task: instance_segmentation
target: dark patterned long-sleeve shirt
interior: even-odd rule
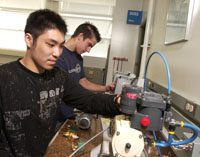
[[[15,61],[1,66],[0,69],[0,157],[12,156],[23,157],[35,156],[39,157],[44,155],[49,142],[53,136],[57,119],[57,105],[63,100],[65,103],[84,111],[85,112],[102,114],[107,115],[114,115],[119,113],[118,109],[113,101],[114,96],[102,94],[96,94],[84,89],[78,84],[69,79],[66,73],[57,68],[45,72],[41,74],[34,73],[22,65],[21,65],[19,61]]]

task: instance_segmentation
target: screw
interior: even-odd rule
[[[131,147],[131,144],[130,143],[126,143],[126,146],[124,146],[128,149],[132,148]]]

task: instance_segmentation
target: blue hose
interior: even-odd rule
[[[171,146],[171,144],[173,141],[173,136],[174,135],[170,134],[168,136],[168,141],[167,142],[165,141],[156,142],[156,146],[159,147],[167,147]]]
[[[159,157],[162,157],[162,154],[159,146],[156,146],[158,153]],[[153,131],[153,136],[155,141],[157,141],[157,139],[155,131]]]
[[[194,141],[197,137],[198,135],[198,128],[195,126],[188,123],[184,123],[184,126],[182,126],[193,130],[193,136],[192,136],[189,138],[182,141],[176,142],[172,142],[171,145],[173,146],[184,145]],[[179,124],[178,124],[179,126],[181,125]]]
[[[168,135],[168,140],[167,142],[165,141],[156,142],[156,146],[159,147],[165,147],[174,146],[185,145],[192,142],[197,138],[198,134],[198,128],[195,126],[188,123],[184,123],[183,127],[185,127],[193,130],[193,134],[190,138],[180,141],[177,142],[173,141],[173,135],[171,134]],[[181,123],[178,123],[175,125],[180,126],[181,126]]]
[[[192,136],[189,138],[188,139],[177,142],[173,141],[173,134],[170,133],[168,136],[168,140],[167,142],[165,141],[156,142],[156,146],[159,147],[166,147],[173,146],[184,145],[190,143],[194,141],[198,135],[198,128],[195,126],[188,123],[184,123],[183,127],[185,127],[193,130],[193,136]],[[154,54],[158,54],[162,59],[164,61],[167,73],[168,85],[168,95],[170,95],[171,89],[171,84],[170,75],[169,66],[164,56],[159,52],[153,52],[149,57],[147,61],[147,63],[145,67],[144,80],[144,91],[146,91],[147,78],[146,79],[147,75],[147,71],[149,63],[151,58]],[[181,126],[181,123],[178,123],[175,125],[180,126]],[[155,132],[154,134],[154,138],[156,139]],[[159,152],[159,149],[158,150]]]
[[[170,95],[171,89],[171,84],[170,75],[169,66],[164,56],[159,52],[153,52],[150,56],[147,61],[147,63],[145,67],[144,80],[144,91],[146,91],[146,83],[147,85],[146,78],[148,65],[151,58],[154,54],[158,54],[162,59],[164,61],[167,73],[168,83],[168,95]]]

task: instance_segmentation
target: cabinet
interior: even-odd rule
[[[105,84],[105,69],[101,68],[88,67],[84,67],[85,75],[88,80],[94,83],[101,84],[101,85]]]

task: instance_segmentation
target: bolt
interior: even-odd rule
[[[125,145],[126,149],[130,149],[131,148],[131,144],[130,143],[126,143],[126,147]]]
[[[120,134],[119,130],[118,132],[117,130],[116,135],[119,136]]]
[[[141,135],[139,135],[140,140],[143,136]]]

